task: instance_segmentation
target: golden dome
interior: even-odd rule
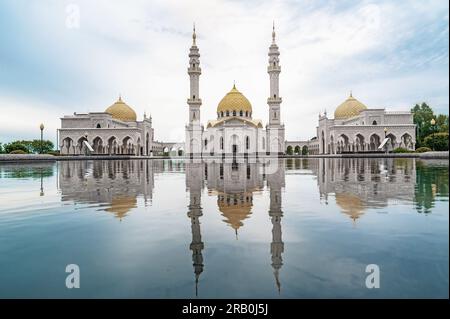
[[[218,200],[218,204],[219,210],[226,219],[224,221],[234,229],[236,230],[242,226],[243,226],[243,220],[249,218],[251,213],[252,205],[252,201],[246,201],[247,198],[251,198],[252,194],[250,193],[244,193],[242,194],[232,194],[234,195],[226,194],[224,196],[231,201],[228,203],[224,200]]]
[[[136,121],[136,114],[134,110],[132,108],[122,101],[121,97],[120,96],[117,102],[116,102],[105,110],[105,112],[111,114],[114,119],[116,119],[127,122],[134,121]]]
[[[236,88],[234,84],[231,91],[225,95],[225,96],[220,102],[217,108],[217,112],[235,111],[239,112],[240,111],[252,113],[252,107],[248,99],[240,92]]]
[[[367,109],[367,107],[359,101],[352,96],[352,94],[350,94],[346,101],[345,101],[337,107],[334,113],[334,118],[337,119],[344,119],[351,118],[351,117],[359,115],[359,113],[363,110]]]
[[[348,193],[336,193],[335,197],[336,203],[341,209],[343,213],[347,214],[354,221],[364,214],[365,207],[361,199],[355,195]]]
[[[106,208],[105,211],[109,212],[114,213],[116,217],[121,219],[126,216],[127,213],[132,209],[137,207],[137,201],[135,196],[121,196],[117,197],[113,197],[112,200],[110,207]]]

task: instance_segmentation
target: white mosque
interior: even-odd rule
[[[263,154],[284,154],[285,130],[284,125],[281,121],[280,107],[282,100],[279,94],[279,75],[281,70],[279,57],[280,53],[275,40],[275,27],[272,32],[272,43],[269,49],[269,57],[268,72],[270,80],[270,90],[267,102],[269,107],[269,122],[264,129],[262,121],[252,117],[252,106],[248,99],[233,85],[231,91],[227,93],[217,106],[217,119],[208,121],[205,129],[201,122],[201,108],[202,102],[199,91],[199,82],[201,73],[199,48],[196,43],[196,35],[194,26],[193,41],[189,55],[189,65],[188,72],[190,79],[190,95],[187,101],[189,108],[189,121],[185,128],[186,134],[186,152],[189,157],[228,156],[243,156]]]
[[[194,27],[189,55],[188,73],[190,80],[190,94],[187,100],[189,116],[185,131],[185,141],[178,143],[166,143],[155,141],[151,117],[144,116],[142,121],[137,120],[136,112],[120,98],[103,112],[92,112],[85,114],[74,113],[61,118],[61,127],[58,131],[60,152],[64,155],[83,155],[89,153],[95,155],[120,155],[147,156],[167,154],[174,156],[186,155],[190,157],[213,158],[260,156],[331,154],[350,153],[370,153],[391,151],[399,146],[414,151],[416,140],[416,129],[411,111],[388,112],[385,108],[368,108],[351,95],[335,109],[334,118],[329,118],[326,112],[319,115],[315,136],[309,140],[285,141],[285,127],[281,117],[281,98],[279,93],[280,55],[274,27],[272,33],[272,42],[269,48],[267,71],[269,75],[270,89],[267,101],[269,121],[264,128],[262,120],[253,118],[252,104],[235,86],[222,98],[217,107],[217,118],[207,121],[206,128],[201,121],[201,113],[202,101],[200,97],[199,85],[201,72],[199,48],[196,43],[196,33]]]

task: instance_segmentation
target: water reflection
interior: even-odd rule
[[[206,182],[209,196],[217,196],[217,207],[224,218],[224,222],[234,229],[237,240],[238,238],[238,229],[244,225],[243,221],[252,215],[253,199],[254,193],[261,192],[266,184],[270,194],[270,202],[268,211],[272,224],[272,241],[270,245],[271,260],[277,288],[280,293],[281,286],[279,276],[279,272],[282,266],[282,254],[284,250],[284,245],[282,238],[281,218],[283,214],[282,209],[282,189],[285,184],[285,162],[276,160],[276,162],[260,163],[217,163],[213,162],[207,163],[186,163],[186,184],[189,195],[188,217],[191,219],[192,241],[190,245],[195,275],[195,290],[197,296],[199,277],[204,268],[202,252],[204,245],[201,238],[200,216],[202,216],[201,195]],[[270,174],[265,173],[270,170]]]
[[[137,197],[143,197],[145,205],[151,204],[154,185],[154,173],[163,172],[165,168],[164,162],[158,161],[67,161],[59,163],[59,186],[62,201],[71,201],[76,203],[95,204],[100,204],[101,210],[111,213],[120,220],[126,216],[131,210],[137,207]]]
[[[370,209],[381,209],[400,202],[409,202],[413,199],[418,212],[431,212],[436,196],[448,196],[448,166],[439,164],[432,167],[422,162],[410,159],[367,159],[290,159],[266,163],[219,163],[213,162],[193,163],[137,160],[133,161],[72,161],[59,163],[59,186],[62,200],[78,203],[99,204],[99,209],[113,214],[120,220],[138,206],[137,198],[143,197],[145,205],[151,205],[155,183],[155,175],[170,172],[185,173],[186,189],[188,193],[187,213],[191,226],[191,241],[189,248],[191,252],[196,294],[200,277],[204,270],[205,263],[203,254],[205,247],[202,237],[201,219],[203,215],[202,204],[202,196],[216,197],[217,212],[221,214],[223,220],[234,232],[237,240],[239,230],[252,217],[254,196],[265,191],[269,194],[269,206],[267,212],[272,224],[272,233],[270,245],[270,257],[277,291],[281,291],[280,273],[283,263],[284,244],[282,239],[283,195],[285,184],[285,176],[289,174],[305,174],[315,176],[320,197],[325,206],[332,199],[342,213],[348,216],[354,225]]]
[[[46,180],[55,175],[60,198],[63,203],[91,207],[111,214],[118,219],[122,220],[143,206],[153,205],[153,195],[159,181],[167,178],[167,174],[177,174],[181,179],[181,187],[186,186],[186,200],[182,213],[186,213],[191,227],[190,241],[184,239],[187,246],[182,249],[192,257],[192,267],[189,271],[193,276],[196,296],[203,283],[205,268],[210,267],[213,257],[207,251],[208,245],[213,246],[208,236],[202,238],[202,221],[212,218],[233,233],[233,244],[240,244],[239,235],[245,239],[245,230],[251,228],[251,222],[263,213],[271,222],[270,228],[266,228],[267,236],[261,236],[267,249],[264,253],[264,263],[272,268],[270,288],[279,293],[288,289],[288,280],[284,277],[295,259],[293,249],[286,249],[283,240],[283,209],[287,217],[291,217],[300,206],[298,197],[286,196],[293,193],[291,183],[286,188],[286,180],[299,182],[297,175],[306,175],[314,187],[304,192],[320,197],[320,205],[316,198],[314,208],[304,207],[319,215],[322,207],[333,206],[339,209],[338,218],[360,227],[361,223],[373,210],[391,212],[390,206],[407,203],[420,213],[431,213],[438,200],[448,201],[448,162],[423,161],[411,159],[287,159],[282,161],[249,163],[217,163],[213,162],[187,163],[180,161],[139,160],[89,161],[63,161],[56,164],[44,163],[21,165],[0,165],[0,179],[31,180],[36,190],[40,188],[40,196],[48,196],[50,192],[45,192]],[[289,221],[307,222],[298,215]],[[289,238],[289,228],[285,227],[285,237]],[[186,217],[182,217],[183,223],[188,226]],[[359,229],[348,228],[356,234]],[[284,265],[283,258],[291,260]],[[211,212],[211,203],[215,206]],[[158,178],[161,173],[166,176]],[[322,222],[330,222],[324,218]],[[302,200],[308,200],[306,195]],[[170,193],[163,196],[170,197]]]
[[[399,201],[409,201],[413,198],[416,179],[415,171],[416,167],[415,161],[400,159],[375,159],[371,158],[359,159],[354,158],[352,159],[322,159],[317,165],[312,167],[313,172],[318,178],[318,185],[320,194],[327,204],[330,195],[334,196],[335,202],[340,208],[342,213],[346,214],[352,219],[354,223],[363,215],[368,208],[382,208]]]

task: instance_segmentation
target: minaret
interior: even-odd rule
[[[200,220],[198,219],[202,216],[201,197],[201,192],[203,185],[203,176],[202,171],[203,165],[198,163],[186,163],[186,183],[189,190],[190,200],[187,214],[191,221],[192,240],[189,247],[192,252],[192,256],[195,278],[195,294],[198,295],[198,283],[200,275],[203,271],[203,266],[204,268],[202,251],[204,247],[201,236]]]
[[[270,82],[270,94],[267,102],[269,106],[269,123],[267,127],[267,131],[269,147],[266,149],[269,149],[271,153],[284,153],[284,126],[281,121],[280,107],[282,100],[279,93],[279,76],[281,69],[279,62],[279,57],[280,53],[276,41],[275,27],[273,24],[272,39],[272,43],[269,49],[269,63],[267,71],[268,71]]]
[[[272,266],[274,272],[275,280],[279,294],[281,290],[281,286],[279,278],[279,272],[283,264],[282,259],[282,254],[284,251],[284,244],[282,240],[282,235],[281,218],[283,217],[282,206],[282,188],[284,185],[284,177],[285,175],[283,163],[277,163],[278,167],[276,172],[267,176],[267,183],[270,190],[270,205],[269,214],[272,224],[272,241],[270,246]]]
[[[189,63],[188,72],[190,79],[190,95],[187,101],[189,108],[189,121],[186,127],[186,153],[191,154],[199,153],[201,151],[200,146],[202,128],[200,124],[200,107],[202,103],[199,94],[199,79],[201,74],[199,49],[196,44],[196,34],[195,25],[194,23],[192,39],[193,41],[189,54]],[[192,143],[191,141],[196,141],[196,143]]]

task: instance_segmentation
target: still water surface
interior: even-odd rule
[[[448,298],[449,257],[448,162],[407,159],[286,159],[268,164],[256,163],[252,164],[186,163],[182,161],[157,160],[67,161],[52,163],[20,164],[0,164],[0,297],[76,298],[81,297],[190,298],[334,298],[427,297]],[[367,264],[377,264],[380,269],[380,289],[368,289],[365,284]],[[66,289],[67,264],[78,264],[81,273],[79,289]]]

